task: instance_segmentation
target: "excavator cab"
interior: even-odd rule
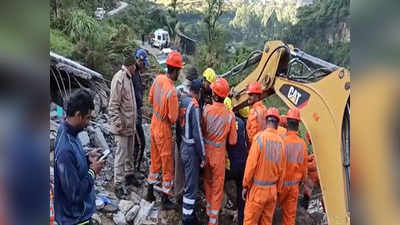
[[[235,67],[230,71],[221,75],[223,77],[238,75],[251,65],[256,65],[255,69],[230,91],[234,111],[247,105],[248,96],[246,92],[247,86],[254,81],[260,82],[263,89],[262,97],[266,98],[275,94],[290,108],[296,107],[300,110],[302,122],[309,133],[316,159],[328,224],[350,224],[350,134],[350,72],[346,69],[335,65],[313,56],[280,41],[270,41],[265,44],[264,50],[253,52],[245,62]]]

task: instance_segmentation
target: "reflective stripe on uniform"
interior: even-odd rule
[[[161,176],[161,173],[154,173],[150,172],[149,175],[151,177],[153,177],[157,179],[158,178]]]
[[[224,146],[225,142],[221,142],[219,143],[212,141],[208,139],[204,139],[204,140],[206,144],[213,145],[213,146],[219,148],[217,147],[221,147]]]
[[[89,224],[90,221],[89,220],[76,224],[78,225],[82,225]]]
[[[169,92],[168,90],[167,97],[166,95],[167,99],[170,99],[168,98],[172,95],[173,91],[174,90],[170,90]]]
[[[195,199],[191,199],[184,197],[183,198],[183,203],[191,205],[195,204]]]
[[[300,183],[300,181],[285,181],[284,184],[285,186],[289,186],[296,185]]]
[[[168,188],[170,189],[164,188],[163,187],[163,192],[166,194],[170,194],[172,190],[173,189]]]
[[[209,218],[209,223],[212,224],[217,224],[217,218]]]
[[[185,117],[185,135],[184,133],[185,139],[187,139],[188,141],[189,137],[189,119],[190,111],[193,105],[193,102],[191,101],[188,106],[185,113],[186,114]]]
[[[157,111],[153,110],[153,113],[156,117],[158,119],[162,121],[164,121],[168,119],[166,117],[162,117]]]
[[[268,186],[276,184],[276,181],[261,181],[254,178],[253,179],[253,183],[261,186]]]
[[[192,214],[194,210],[192,209],[185,209],[183,206],[182,211],[182,213],[185,215],[191,215]]]
[[[160,182],[159,179],[159,178],[161,175],[161,173],[152,173],[150,172],[148,176],[147,180],[149,184],[156,184]]]
[[[170,187],[173,185],[173,181],[165,182],[164,180],[162,183],[163,187],[169,188]]]
[[[218,210],[207,210],[207,214],[210,215],[218,216],[218,212],[219,214]]]
[[[198,108],[195,109],[195,114],[197,123],[198,131],[200,138],[200,142],[202,151],[202,155],[205,156],[205,148],[203,140],[203,137],[201,129],[200,120],[199,116],[200,112]]]
[[[261,138],[259,135],[256,140],[259,148],[261,152],[263,150],[263,146],[262,143]]]
[[[158,180],[154,180],[150,178],[148,178],[147,181],[148,183],[153,185],[156,184],[157,184],[161,182]]]
[[[219,116],[213,115],[208,114],[206,118],[207,122],[206,121],[207,127],[207,133],[217,135],[215,136],[220,136],[223,134],[224,130],[227,120],[227,118],[223,116]]]

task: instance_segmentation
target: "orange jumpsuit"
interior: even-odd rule
[[[272,128],[267,128],[267,129],[259,133],[255,136],[248,155],[243,182],[243,188],[248,189],[244,214],[244,225],[255,225],[259,224],[266,225],[271,225],[277,199],[277,194],[282,189],[285,173],[286,158],[284,150],[284,143],[277,133],[277,130]]]
[[[235,145],[237,141],[237,135],[235,119],[235,115],[225,107],[224,103],[215,102],[211,105],[207,105],[204,110],[202,120],[202,125],[205,144],[205,150],[207,163],[204,170],[204,183],[207,206],[207,214],[209,218],[209,224],[218,224],[218,216],[222,201],[225,175],[226,146],[227,142],[231,145]]]
[[[161,176],[161,169],[162,171],[162,185],[164,193],[171,195],[174,175],[172,151],[173,150],[172,143],[172,134],[171,125],[177,121],[178,115],[178,100],[173,81],[165,75],[163,74],[157,76],[149,92],[149,101],[153,106],[153,114],[150,129],[150,139],[151,163],[148,177],[148,181],[150,184],[154,184],[158,183]]]
[[[314,154],[309,154],[307,160],[307,176],[304,187],[304,194],[311,198],[312,191],[315,185],[316,187],[320,186],[320,183],[317,168]]]
[[[307,148],[304,140],[299,137],[296,131],[288,131],[283,139],[285,144],[286,164],[286,172],[284,180],[284,185],[282,191],[279,195],[278,200],[278,204],[282,206],[283,214],[283,225],[294,225],[296,216],[298,195],[299,195],[299,184],[305,180],[307,169]]]
[[[254,137],[258,132],[263,130],[266,129],[266,114],[267,110],[266,106],[261,102],[263,101],[258,101],[252,105],[248,118],[246,126],[246,128],[248,135],[250,143],[252,143]]]

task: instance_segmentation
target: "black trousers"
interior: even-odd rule
[[[135,142],[133,154],[134,158],[134,166],[136,170],[138,170],[143,159],[143,157],[145,146],[146,144],[144,131],[142,125],[142,120],[141,109],[140,111],[140,116],[138,113],[138,117],[136,125],[136,129],[137,133],[135,136]]]
[[[242,192],[243,188],[242,185],[244,174],[244,168],[235,168],[231,161],[231,169],[226,173],[227,177],[227,179],[232,180],[234,180],[236,186],[237,194],[236,202],[237,200],[238,219],[238,223],[239,225],[243,225],[244,213],[245,202],[242,198]]]

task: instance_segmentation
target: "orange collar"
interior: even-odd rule
[[[271,132],[277,134],[277,129],[271,128],[266,128],[266,131]]]
[[[289,136],[289,135],[292,136],[297,136],[298,135],[297,131],[290,131],[288,130],[286,134]]]
[[[213,105],[220,107],[225,107],[224,103],[217,102],[213,102]]]
[[[258,106],[263,105],[262,101],[259,101],[255,103],[254,102],[253,107],[254,107]]]
[[[161,74],[159,75],[163,75],[167,78],[168,82],[171,82],[169,83],[173,85],[173,83],[172,78],[171,80],[167,74]]]

